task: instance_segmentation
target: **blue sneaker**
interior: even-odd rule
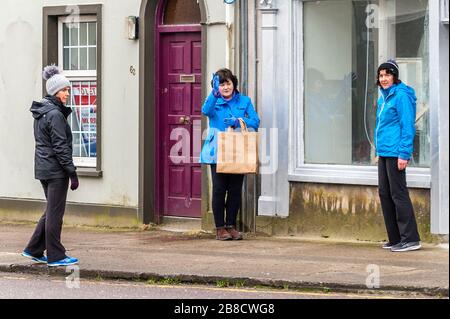
[[[78,260],[79,259],[67,256],[63,259],[58,261],[53,262],[49,262],[48,265],[50,267],[62,266],[66,266],[73,265],[78,263]]]
[[[35,257],[28,253],[29,252],[23,251],[21,255],[24,257],[28,258],[37,263],[47,264],[46,263],[48,262],[47,257],[43,255],[42,257]]]

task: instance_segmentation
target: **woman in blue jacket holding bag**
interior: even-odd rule
[[[389,60],[378,67],[378,83],[381,93],[378,103],[375,133],[375,144],[378,161],[379,194],[389,241],[383,245],[383,249],[389,249],[394,252],[401,252],[421,249],[420,239],[413,208],[407,187],[405,170],[412,155],[415,133],[416,99],[414,89],[401,82],[399,78],[399,69],[397,63],[393,60]]]
[[[240,127],[239,118],[243,120],[249,129],[257,130],[259,128],[260,120],[253,106],[250,98],[239,93],[238,89],[238,79],[229,69],[220,69],[214,74],[211,82],[212,88],[212,92],[207,98],[202,108],[202,113],[209,118],[209,131],[201,152],[200,159],[200,163],[210,165],[213,185],[213,191],[212,206],[216,229],[216,239],[221,240],[241,240],[242,236],[236,229],[237,215],[239,211],[241,203],[241,198],[244,175],[240,174],[216,173],[218,132],[223,132],[229,127],[236,128]]]

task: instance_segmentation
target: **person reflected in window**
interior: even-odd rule
[[[202,148],[200,159],[201,163],[210,165],[213,186],[212,205],[214,218],[216,229],[216,240],[241,240],[243,235],[236,230],[237,217],[241,204],[242,189],[244,174],[235,174],[217,173],[216,169],[217,157],[218,133],[224,131],[229,127],[236,128],[240,127],[239,119],[243,120],[248,128],[256,130],[259,128],[260,121],[259,117],[254,108],[250,98],[241,94],[238,90],[238,79],[229,69],[220,69],[214,74],[211,81],[212,91],[206,100],[202,108],[202,114],[208,117],[209,121],[209,128],[208,135]]]
[[[376,151],[378,158],[378,171],[379,195],[386,228],[388,236],[388,242],[383,245],[383,249],[389,249],[394,252],[400,252],[416,250],[421,248],[420,240],[413,208],[406,182],[406,168],[413,152],[413,143],[415,135],[416,101],[416,97],[414,89],[404,84],[399,78],[399,67],[393,59],[379,65],[377,83],[380,88],[380,96],[378,102],[374,139]]]
[[[67,194],[70,179],[70,190],[77,190],[79,183],[75,166],[73,162],[72,135],[71,129],[66,118],[71,114],[72,110],[66,106],[70,91],[70,83],[66,77],[62,75],[57,67],[53,65],[45,68],[43,74],[46,84],[47,95],[39,102],[32,102],[31,110],[34,120],[35,156],[35,178],[41,182],[47,202],[46,210],[40,219],[28,244],[21,255],[31,259],[35,262],[47,264],[49,267],[74,265],[78,263],[78,259],[66,255],[66,251],[61,242],[61,234]],[[46,250],[47,256],[43,255]]]
[[[356,78],[354,73],[347,74],[343,79],[336,81],[326,80],[324,74],[316,69],[312,68],[307,70],[306,79],[306,86],[305,95],[306,99],[305,116],[305,126],[307,139],[316,141],[321,143],[307,144],[307,161],[318,163],[339,163],[344,164],[349,156],[351,151],[347,151],[343,144],[348,138],[345,136],[350,118],[350,104],[352,80]]]

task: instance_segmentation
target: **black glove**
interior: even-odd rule
[[[70,188],[72,191],[76,190],[79,186],[79,182],[78,177],[76,173],[76,172],[69,176],[70,178],[71,183]]]

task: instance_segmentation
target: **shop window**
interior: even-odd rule
[[[373,141],[376,113],[376,104],[379,94],[376,84],[376,73],[378,65],[389,58],[396,58],[400,68],[400,79],[415,89],[417,97],[416,135],[411,166],[430,167],[429,93],[428,18],[428,0],[388,0],[370,1],[330,0],[304,2],[303,11],[304,66],[304,164],[374,165],[375,151],[373,147]]]

